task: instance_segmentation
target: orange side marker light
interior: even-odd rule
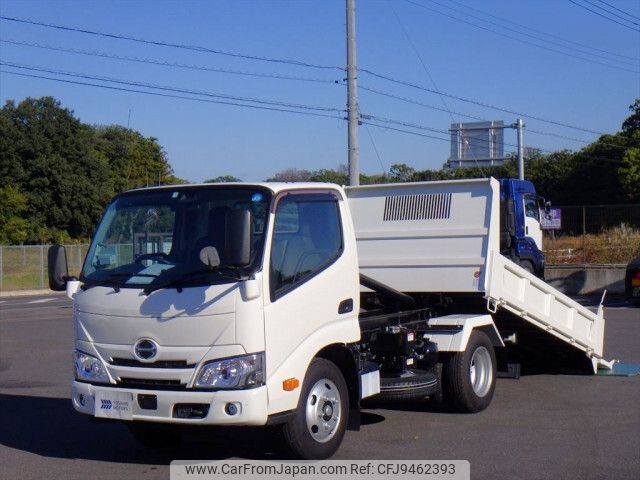
[[[299,387],[299,380],[296,378],[290,378],[283,381],[283,390],[288,391],[292,391]]]

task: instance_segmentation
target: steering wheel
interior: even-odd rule
[[[172,264],[168,259],[168,255],[163,252],[154,252],[152,253],[147,253],[136,256],[134,263],[140,263],[145,260],[155,260],[159,263],[164,264]]]

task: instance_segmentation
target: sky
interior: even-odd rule
[[[347,163],[346,89],[344,68],[346,61],[345,0],[131,1],[60,1],[0,0],[0,15],[51,24],[175,44],[205,47],[199,51],[176,48],[0,20],[0,57],[5,71],[209,100],[205,102],[59,82],[0,73],[0,102],[52,95],[85,123],[104,125],[116,124],[128,126],[160,141],[177,176],[195,182],[221,175],[232,175],[247,181],[259,181],[287,168],[307,169],[336,168]],[[624,27],[565,0],[356,0],[359,109],[366,123],[359,127],[360,165],[362,173],[381,173],[396,163],[405,163],[417,169],[440,168],[450,155],[447,131],[452,122],[476,121],[470,117],[514,123],[521,113],[525,122],[524,145],[545,150],[578,149],[598,137],[598,132],[616,132],[628,114],[628,107],[640,94],[640,31]],[[226,105],[210,101],[246,104],[247,98],[280,104],[304,105],[304,109],[260,103],[266,107],[315,113],[320,116]],[[640,18],[640,0],[608,0],[608,4],[628,13]],[[61,75],[52,71],[115,79],[130,85]],[[514,151],[515,130],[505,130],[505,152]],[[406,83],[392,82],[361,71],[366,70]],[[222,72],[211,69],[284,77],[278,78]],[[109,58],[114,56],[141,59],[154,64]],[[67,50],[37,49],[33,44]],[[102,56],[73,53],[68,50],[97,53]],[[476,104],[504,108],[508,113]],[[600,11],[583,0],[575,2]],[[24,67],[50,70],[37,72]],[[606,8],[605,2],[590,1]]]

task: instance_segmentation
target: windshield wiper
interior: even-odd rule
[[[108,286],[113,288],[115,292],[120,292],[120,287],[118,279],[125,277],[132,277],[136,276],[157,278],[157,275],[141,273],[129,272],[117,272],[111,274],[107,277],[94,283],[84,283],[81,288],[84,292],[85,291],[90,288],[100,286]]]
[[[143,291],[147,296],[154,291],[166,288],[176,288],[179,294],[183,291],[182,286],[190,282],[195,277],[206,274],[212,274],[214,273],[221,277],[237,281],[242,281],[249,277],[238,274],[234,276],[224,274],[220,270],[220,266],[213,269],[209,268],[205,269],[191,271],[186,273],[181,276],[161,284],[157,284],[155,285],[151,284],[145,287]],[[236,269],[231,271],[237,273]]]

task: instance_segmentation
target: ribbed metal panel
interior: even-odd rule
[[[383,221],[429,220],[432,219],[446,219],[450,217],[452,193],[440,193],[438,194],[424,194],[412,195],[390,196],[385,197],[385,204],[384,208]]]

